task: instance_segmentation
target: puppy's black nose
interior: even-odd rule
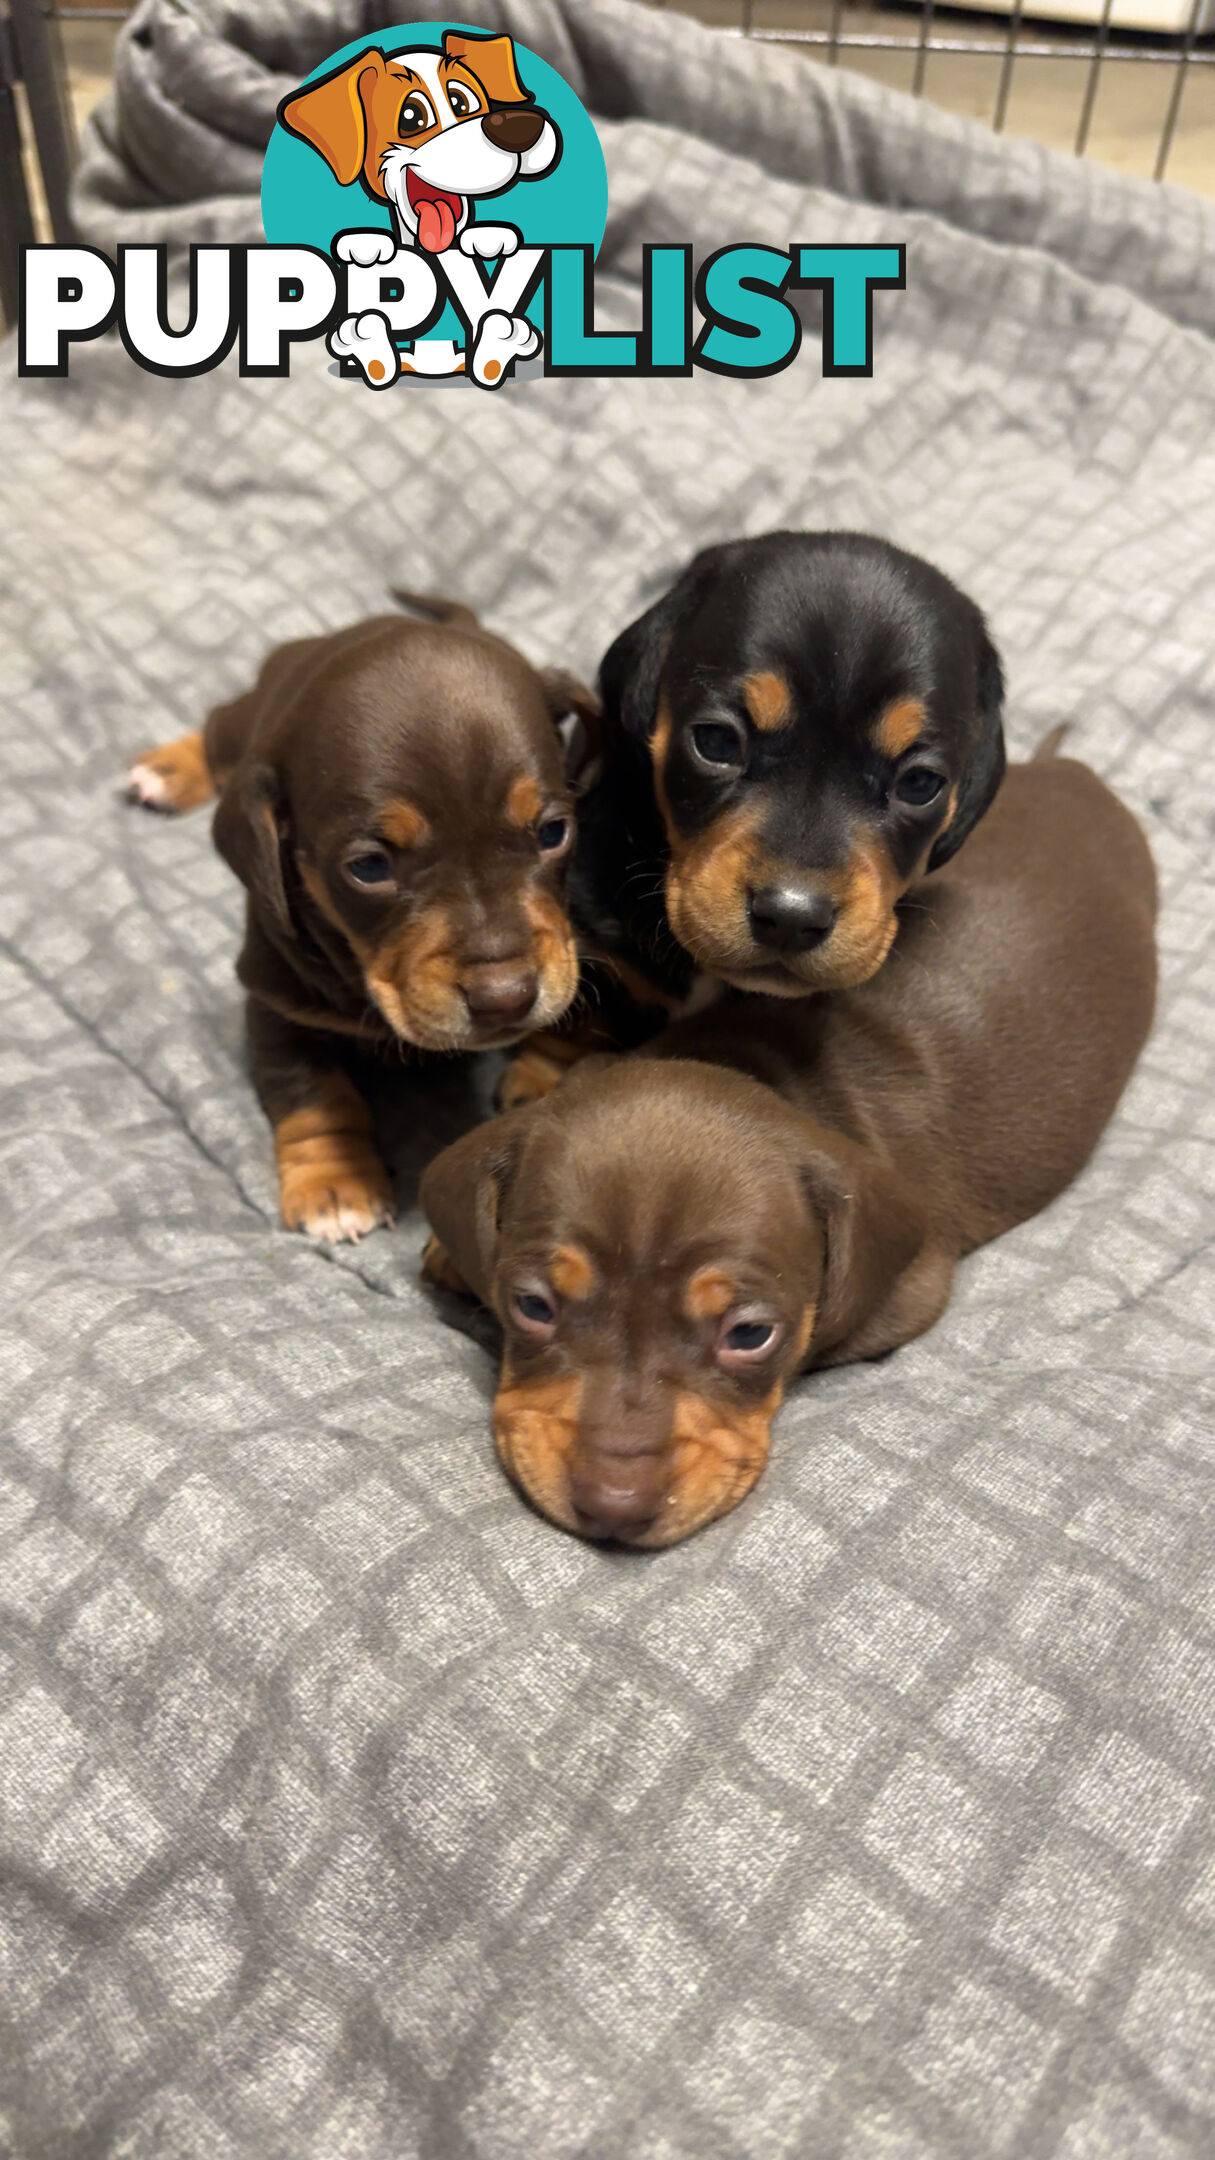
[[[657,1520],[661,1496],[653,1474],[645,1463],[621,1463],[610,1470],[596,1468],[576,1471],[571,1480],[571,1500],[584,1535],[603,1538],[640,1536]]]
[[[484,965],[469,971],[462,984],[462,993],[471,1018],[478,1027],[495,1031],[521,1025],[532,1011],[538,995],[538,979],[529,969],[504,965]]]
[[[509,152],[521,154],[531,148],[538,140],[544,125],[544,115],[530,109],[516,111],[500,110],[487,113],[482,120],[482,130],[495,146]]]
[[[824,890],[798,886],[769,886],[751,892],[749,903],[749,915],[752,934],[759,943],[784,952],[804,952],[820,944],[829,934],[835,922],[837,911],[835,903]]]

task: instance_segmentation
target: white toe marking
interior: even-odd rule
[[[128,771],[126,783],[129,795],[145,806],[159,806],[167,799],[167,783],[162,775],[146,764],[137,763]]]
[[[305,1233],[325,1243],[356,1242],[381,1226],[391,1226],[394,1219],[392,1209],[386,1205],[372,1205],[330,1199],[326,1204],[311,1211],[302,1218],[302,1227]]]

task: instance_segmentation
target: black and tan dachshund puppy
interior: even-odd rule
[[[501,1319],[505,1350],[493,1428],[502,1465],[538,1508],[568,1530],[649,1548],[671,1544],[736,1505],[761,1474],[783,1388],[799,1370],[881,1355],[925,1331],[946,1308],[958,1258],[1045,1207],[1083,1167],[1113,1111],[1151,1024],[1155,981],[1155,880],[1147,844],[1131,816],[1086,767],[1048,752],[1012,770],[993,811],[962,856],[918,892],[888,963],[867,984],[803,1000],[729,999],[675,1025],[630,1059],[589,1058],[560,1088],[469,1133],[430,1164],[421,1199],[435,1231],[425,1269],[436,1280],[470,1287]]]
[[[699,555],[668,593],[619,636],[602,662],[601,685],[610,755],[599,788],[586,806],[577,904],[608,942],[621,931],[681,990],[696,967],[751,991],[788,995],[858,985],[881,966],[896,932],[895,904],[915,875],[949,861],[992,801],[1004,770],[1002,668],[979,609],[937,569],[883,541],[859,534],[786,532],[711,548]],[[644,861],[660,881],[662,912],[637,875]],[[682,967],[669,956],[668,926],[686,959]]]
[[[202,729],[144,754],[129,773],[129,792],[151,809],[186,811],[218,795],[214,843],[248,890],[246,937],[237,972],[246,990],[252,1076],[273,1128],[284,1222],[329,1242],[357,1238],[391,1217],[392,1185],[377,1150],[358,1068],[369,1059],[399,1061],[402,1047],[443,1053],[499,1047],[559,1019],[577,990],[578,960],[564,893],[575,823],[558,722],[571,711],[593,716],[594,698],[561,670],[538,671],[458,604],[401,594],[428,622],[383,616],[277,648],[246,693],[212,711]]]
[[[584,955],[582,1018],[553,1038],[534,1038],[513,1065],[502,1091],[507,1106],[542,1093],[580,1049],[635,1045],[716,979],[746,991],[791,997],[863,983],[883,964],[898,930],[898,904],[912,880],[949,862],[992,802],[1005,769],[1000,661],[979,608],[930,563],[863,534],[780,532],[705,549],[664,596],[617,637],[601,664],[600,774],[579,805],[579,846],[569,889]]]

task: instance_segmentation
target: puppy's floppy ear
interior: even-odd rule
[[[359,86],[368,71],[377,77],[385,73],[385,56],[376,48],[368,48],[331,75],[292,94],[278,108],[278,120],[290,132],[305,140],[322,156],[342,186],[351,185],[361,174],[367,151],[367,116]]]
[[[529,1104],[504,1113],[474,1128],[435,1157],[423,1174],[419,1195],[421,1207],[458,1273],[483,1303],[489,1305],[498,1255],[501,1209],[517,1170],[528,1123],[542,1106]]]
[[[517,73],[512,39],[506,35],[477,35],[448,31],[443,35],[443,51],[446,58],[462,60],[479,81],[493,103],[531,103],[531,94],[524,88]]]
[[[602,758],[602,706],[598,695],[565,668],[544,668],[539,671],[542,687],[565,754],[566,774],[571,784],[580,789],[589,786]]]
[[[645,740],[652,734],[656,721],[662,672],[675,626],[682,611],[681,585],[677,585],[617,636],[600,665],[599,680],[603,713],[609,724],[615,722],[636,739]]]
[[[226,784],[215,813],[211,836],[219,853],[243,883],[270,922],[284,936],[295,937],[286,897],[282,869],[279,818],[281,787],[275,768],[261,761],[241,762]]]
[[[606,726],[618,725],[638,739],[647,740],[655,727],[664,666],[674,633],[683,615],[699,600],[715,571],[725,563],[740,543],[730,542],[703,549],[690,563],[668,592],[618,635],[601,662],[599,680]]]
[[[974,609],[976,644],[976,706],[969,761],[960,785],[954,815],[932,850],[927,866],[930,872],[951,858],[992,803],[1004,775],[1006,759],[1002,719],[1005,689],[1001,660],[978,608]]]
[[[825,1247],[824,1271],[811,1345],[815,1362],[878,1355],[911,1338],[936,1317],[940,1304],[930,1311],[918,1295],[907,1296],[909,1272],[924,1255],[927,1223],[913,1186],[892,1168],[844,1136],[808,1120],[798,1168],[803,1190],[822,1229]]]

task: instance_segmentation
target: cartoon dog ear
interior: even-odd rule
[[[443,35],[443,51],[446,58],[462,60],[477,78],[493,103],[530,103],[532,95],[522,85],[516,69],[513,42],[508,35],[478,35],[448,31]]]
[[[811,1342],[816,1362],[880,1355],[919,1334],[944,1309],[953,1263],[935,1254],[925,1261],[926,1221],[914,1188],[895,1171],[840,1134],[811,1124],[799,1163],[801,1185],[822,1228],[825,1242],[824,1274]]]
[[[278,109],[278,120],[289,131],[309,143],[322,156],[342,186],[353,184],[363,170],[368,145],[367,118],[361,87],[365,75],[382,76],[386,70],[384,54],[371,47],[331,75],[307,86],[284,100]]]
[[[212,835],[215,846],[272,923],[286,937],[296,936],[287,903],[282,870],[279,818],[281,789],[278,776],[271,766],[260,762],[238,765],[221,794],[213,822]]]
[[[517,1170],[528,1123],[543,1105],[528,1104],[504,1113],[472,1129],[434,1158],[422,1176],[419,1203],[454,1267],[482,1303],[492,1306],[492,1291],[499,1250],[501,1211]]]
[[[976,642],[976,709],[970,760],[961,782],[953,817],[935,844],[926,866],[931,872],[951,858],[992,803],[1004,775],[1006,758],[1002,718],[1005,689],[1001,660],[978,608],[974,609]]]

